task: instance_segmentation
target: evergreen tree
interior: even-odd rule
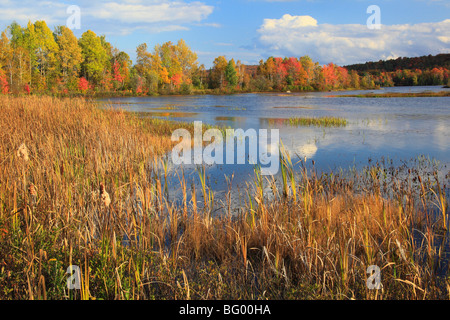
[[[229,87],[233,88],[237,85],[238,81],[238,78],[236,70],[236,66],[233,58],[228,63],[225,70],[225,77]]]

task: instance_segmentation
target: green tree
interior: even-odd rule
[[[22,90],[25,84],[31,84],[31,78],[32,70],[31,57],[25,35],[25,29],[15,22],[6,28],[9,33],[9,52],[5,53],[9,57],[8,66],[8,70],[11,88],[13,92],[23,91]],[[3,40],[5,44],[8,42],[7,37],[5,32]]]
[[[59,48],[56,42],[52,31],[48,27],[45,21],[37,21],[33,24],[29,21],[27,28],[24,32],[24,40],[25,48],[28,50],[30,57],[31,74],[33,81],[37,85],[40,90],[45,90],[53,83],[52,81],[56,80],[58,69],[58,54]]]
[[[225,77],[229,87],[233,88],[237,85],[238,81],[238,78],[236,70],[236,66],[233,58],[228,63],[225,70]]]
[[[64,85],[72,89],[76,89],[77,81],[83,60],[82,52],[77,39],[71,30],[65,26],[60,26],[56,28],[55,34],[57,43],[59,47],[59,52],[58,56],[60,67],[60,72]]]
[[[95,84],[99,84],[103,77],[104,71],[108,65],[108,55],[104,45],[103,44],[101,38],[96,35],[93,31],[89,30],[84,32],[78,42],[81,49],[82,50],[83,62],[81,65],[81,71],[85,78],[89,81]]]

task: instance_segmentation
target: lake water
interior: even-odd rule
[[[423,156],[437,162],[440,166],[440,173],[446,176],[450,162],[450,97],[410,98],[369,98],[331,97],[336,95],[359,94],[367,93],[443,91],[442,86],[430,87],[406,87],[384,88],[380,90],[300,93],[178,96],[119,98],[104,99],[116,107],[135,112],[147,112],[155,117],[179,121],[201,121],[205,124],[225,126],[236,129],[279,129],[280,138],[291,156],[294,163],[300,158],[305,159],[309,166],[314,159],[316,169],[325,172],[351,168],[359,169],[377,161],[387,160],[394,165],[399,165],[405,162],[413,161]],[[225,164],[208,166],[207,173],[210,187],[220,194],[226,191],[227,187],[225,176],[234,174],[233,186],[243,186],[254,177],[254,165]],[[344,127],[291,126],[283,123],[283,119],[294,117],[326,117],[346,118],[348,124]],[[195,165],[182,167],[188,175],[197,176]],[[174,165],[169,165],[173,169],[179,169]]]

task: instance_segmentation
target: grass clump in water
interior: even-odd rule
[[[331,127],[345,127],[347,124],[347,120],[342,118],[334,117],[322,117],[318,118],[310,117],[293,117],[288,119],[284,122],[292,126],[308,126]]]

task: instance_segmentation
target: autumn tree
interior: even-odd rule
[[[171,89],[182,81],[182,68],[180,60],[177,55],[177,48],[171,41],[163,43],[162,45],[155,45],[153,56],[155,63],[157,60],[160,65],[160,76],[163,84],[170,84]]]
[[[191,72],[192,84],[196,87],[202,89],[203,89],[204,85],[204,84],[206,81],[206,72],[204,64],[202,64],[199,66],[194,67],[192,71]]]
[[[246,71],[245,64],[244,66],[240,60],[239,59],[236,63],[236,67],[235,67],[237,75],[237,84],[239,88],[243,88],[244,84],[245,77]]]
[[[7,36],[5,32],[2,32],[0,42],[0,71],[2,74],[4,82],[9,80],[9,84],[12,85],[13,83],[13,50],[10,44],[9,38]]]
[[[285,85],[285,83],[287,75],[286,65],[283,58],[278,57],[273,59],[274,63],[273,78],[274,87],[275,87],[280,90],[282,90]]]
[[[311,85],[315,79],[314,78],[314,70],[316,65],[315,64],[309,56],[302,56],[299,60],[305,72],[306,79],[306,84],[307,86],[311,86]]]
[[[37,21],[33,24],[29,22],[23,34],[24,47],[29,51],[32,82],[36,84],[39,90],[43,90],[47,89],[49,85],[53,84],[56,79],[58,72],[58,53],[59,49],[52,31],[48,27],[45,21]]]
[[[5,94],[9,92],[9,86],[6,73],[3,67],[5,63],[7,65],[10,59],[9,55],[10,51],[9,40],[6,36],[6,35],[3,31],[0,41],[0,92]]]
[[[211,88],[218,88],[222,89],[224,87],[225,81],[225,71],[227,67],[228,63],[226,58],[224,57],[226,56],[220,56],[214,59],[212,71],[211,69],[210,74],[210,84]]]
[[[112,69],[113,71],[113,79],[115,82],[115,89],[123,89],[126,83],[129,81],[130,69],[132,62],[129,56],[126,52],[120,51],[115,51],[112,59],[113,61]]]
[[[31,76],[32,72],[31,57],[27,48],[29,47],[25,37],[25,29],[15,22],[14,22],[6,28],[9,35],[9,39],[4,32],[2,36],[2,41],[5,45],[5,55],[7,58],[7,63],[6,65],[10,86],[13,92],[21,92],[24,88],[26,84],[31,84]]]
[[[184,82],[188,82],[191,83],[192,75],[196,71],[198,67],[198,63],[197,61],[198,57],[196,53],[192,51],[188,45],[187,45],[183,39],[180,39],[177,43],[175,50],[175,57],[179,62]]]
[[[64,85],[69,88],[74,89],[77,83],[77,81],[83,60],[82,52],[81,48],[78,44],[78,41],[71,29],[70,29],[65,26],[60,26],[56,28],[55,34],[57,43],[59,47],[58,60],[59,60],[60,72]]]
[[[286,81],[288,85],[293,85],[301,88],[305,86],[306,86],[307,80],[307,76],[305,71],[302,65],[298,60],[298,59],[294,57],[290,57],[290,58],[285,60],[284,62],[286,73]]]
[[[155,64],[160,64],[160,75],[163,85],[167,83],[168,78],[171,89],[173,89],[183,83],[190,85],[192,82],[192,76],[198,65],[197,58],[197,54],[190,49],[182,38],[175,45],[171,42],[166,42],[161,45],[156,45],[153,54],[153,60]]]
[[[146,90],[152,92],[157,92],[160,82],[168,83],[167,73],[163,72],[161,64],[159,57],[154,55],[148,51],[148,47],[145,42],[137,47],[136,52],[137,59],[135,66],[136,73],[135,73],[133,82],[135,91],[140,88],[141,93]]]
[[[351,81],[350,84],[351,88],[358,89],[360,88],[360,77],[357,72],[356,70],[352,70],[350,74]]]

